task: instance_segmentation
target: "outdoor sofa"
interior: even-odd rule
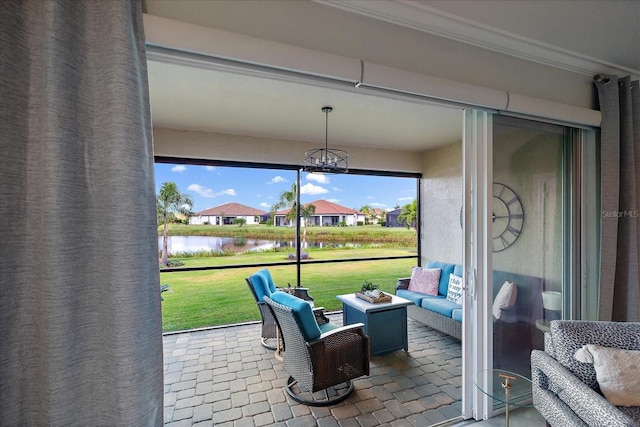
[[[543,282],[542,278],[495,270],[493,274],[494,354],[496,365],[529,376],[530,353],[533,347],[532,342],[539,342],[540,349],[542,346],[542,332],[535,328],[536,320],[543,318],[542,294]],[[414,302],[407,310],[408,317],[430,327],[460,340],[462,320],[462,265],[435,261],[428,261],[423,269],[430,270],[439,269],[440,273],[437,286],[437,295],[431,295],[417,291],[410,284],[417,271],[412,271],[412,277],[399,278],[395,290],[396,295]],[[450,290],[450,284],[456,287],[454,294],[459,296],[458,302],[454,302]]]

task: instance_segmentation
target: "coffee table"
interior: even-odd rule
[[[370,337],[370,352],[372,356],[378,355],[401,349],[408,350],[407,322],[407,306],[414,304],[412,301],[393,295],[391,302],[377,303],[371,303],[357,297],[352,293],[336,296],[343,304],[343,325],[358,323],[364,323],[365,333]]]
[[[505,417],[506,421],[505,426],[509,427],[509,409],[510,405],[518,407],[532,407],[530,400],[532,393],[532,382],[528,378],[513,372],[501,369],[488,369],[479,371],[474,379],[474,383],[479,390],[493,399],[505,403],[506,408]],[[526,403],[520,403],[524,400]]]

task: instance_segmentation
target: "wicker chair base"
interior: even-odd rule
[[[267,349],[274,351],[277,349],[276,340],[275,338],[261,337],[261,345]]]
[[[311,406],[316,406],[320,407],[329,406],[339,403],[345,400],[351,395],[354,390],[352,380],[314,393],[302,392],[297,386],[297,381],[290,376],[285,387],[286,392],[294,401]]]

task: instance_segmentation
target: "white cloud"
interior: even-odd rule
[[[412,202],[414,198],[415,197],[404,197],[396,199],[399,201]]]
[[[334,203],[339,203],[340,201],[340,199],[337,199],[333,198],[331,199],[327,199],[327,201]]]
[[[276,177],[272,178],[270,182],[268,182],[269,184],[276,183],[285,183],[289,181],[283,177],[279,176],[274,176]]]
[[[301,188],[301,194],[305,194],[314,195],[323,194],[329,192],[325,188],[308,183],[308,184],[303,185]]]
[[[206,166],[206,170],[211,171],[213,171],[217,168],[214,166]]]
[[[237,196],[235,189],[229,189],[221,191],[216,193],[212,189],[204,187],[198,184],[192,184],[188,186],[188,190],[194,192],[202,197],[209,198],[214,198],[221,195],[226,195]]]
[[[314,173],[309,173],[305,176],[307,180],[314,181],[322,184],[326,184],[330,182],[330,181],[327,175]]]
[[[342,192],[343,190],[337,187],[332,187],[332,190],[336,192]]]
[[[216,196],[213,190],[209,188],[204,187],[198,184],[190,184],[187,189],[194,192],[199,195],[203,197],[210,198],[212,198]]]
[[[235,190],[233,189],[227,189],[215,194],[218,195],[229,195],[236,196],[237,194]]]
[[[186,166],[182,165],[176,165],[170,170],[173,172],[183,172],[187,170]]]
[[[265,202],[262,202],[258,205],[261,207],[266,208],[270,208],[271,206],[271,205]]]
[[[387,204],[374,202],[369,205],[376,208],[382,208],[386,206],[386,205]]]

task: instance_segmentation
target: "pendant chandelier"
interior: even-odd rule
[[[348,158],[349,154],[344,150],[328,149],[328,114],[333,110],[331,106],[326,106],[321,109],[325,114],[325,147],[310,150],[305,153],[305,163],[304,170],[308,172],[345,173],[348,172]]]

